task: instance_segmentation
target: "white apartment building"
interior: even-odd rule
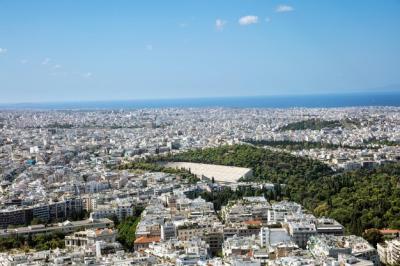
[[[386,240],[385,242],[377,244],[377,248],[380,259],[382,263],[392,265],[396,265],[400,263],[400,239],[395,239],[393,240]]]
[[[298,203],[292,202],[283,201],[278,203],[273,204],[269,210],[268,211],[268,223],[271,224],[275,224],[283,222],[286,216],[290,214],[299,213],[301,213],[301,205],[297,204]]]
[[[89,216],[94,219],[109,218],[115,216],[119,219],[117,220],[122,220],[127,217],[132,216],[133,216],[134,212],[134,208],[130,205],[125,205],[112,206],[106,205],[98,205],[97,209],[92,211]]]
[[[65,246],[67,247],[80,246],[86,246],[95,244],[98,241],[103,241],[107,243],[114,243],[116,240],[117,232],[111,229],[105,228],[106,229],[87,230],[83,231],[75,232],[72,234],[65,237]]]
[[[242,237],[234,236],[231,238],[229,238],[224,241],[222,251],[224,258],[227,257],[233,256],[234,257],[247,257],[248,254],[260,249],[260,248],[259,244],[258,244],[255,236],[249,237]]]
[[[176,229],[174,223],[170,222],[168,222],[161,225],[161,239],[164,241],[168,240],[175,237],[176,235]]]
[[[317,233],[316,227],[315,224],[311,223],[305,223],[301,222],[295,223],[296,222],[292,222],[288,224],[288,231],[293,240],[299,247],[304,248],[307,246],[308,239],[312,236],[316,235]]]
[[[276,228],[262,227],[260,230],[259,238],[261,247],[268,247],[275,246],[280,244],[291,243],[292,239],[288,234],[286,230],[282,228]]]
[[[364,239],[360,237],[353,235],[345,236],[323,235],[317,235],[315,236],[311,236],[307,244],[307,249],[316,257],[321,258],[325,258],[329,257],[338,258],[339,254],[348,254],[360,259],[372,261],[375,266],[379,266],[380,262],[377,250],[372,246]]]

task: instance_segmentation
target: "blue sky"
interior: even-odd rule
[[[288,1],[260,0],[175,0],[128,0],[44,1],[0,0],[0,102],[86,101],[96,100],[238,96],[340,92],[370,89],[400,84],[400,0],[320,0]]]

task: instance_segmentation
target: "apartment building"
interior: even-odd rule
[[[93,245],[98,241],[102,241],[108,243],[114,243],[116,239],[117,234],[115,230],[109,228],[106,228],[102,229],[91,229],[83,231],[74,232],[74,233],[65,237],[65,246],[68,247],[75,247]]]
[[[58,221],[63,221],[70,217],[74,215],[80,214],[82,211],[82,200],[78,198],[73,198],[71,199],[66,199],[62,201],[58,202],[46,203],[39,204],[32,206],[28,206],[18,207],[12,206],[6,209],[0,210],[0,228],[6,228],[10,225],[26,225],[30,223],[34,217],[43,222]]]
[[[318,235],[314,236],[311,236],[307,244],[307,248],[315,257],[320,258],[324,258],[329,257],[338,258],[338,254],[348,254],[360,259],[371,261],[375,266],[379,266],[380,264],[379,256],[377,250],[368,243],[367,241],[360,237],[352,235],[346,236],[322,235]]]
[[[340,236],[340,235],[344,235],[344,226],[339,223],[335,220],[330,218],[324,218],[326,217],[322,218],[316,219],[315,223],[317,232],[319,234],[330,234]]]
[[[130,204],[126,204],[124,205],[116,205],[118,206],[112,205],[97,205],[96,209],[95,209],[90,213],[90,217],[94,219],[107,218],[118,217],[116,218],[120,221],[127,217],[132,216],[133,216],[134,212],[134,206],[133,208]]]
[[[102,219],[97,220],[93,219],[89,219],[77,221],[67,221],[46,225],[42,224],[38,225],[24,227],[20,227],[11,229],[6,229],[0,230],[0,237],[21,236],[25,236],[39,234],[50,234],[54,232],[61,232],[66,234],[82,229],[112,228],[114,228],[114,222],[109,219],[106,218]]]
[[[400,263],[400,240],[398,239],[395,239],[391,240],[387,240],[382,243],[378,243],[377,245],[377,249],[379,256],[380,259],[382,263],[390,265],[396,265]]]
[[[301,248],[306,248],[307,244],[308,241],[311,236],[316,236],[317,232],[315,224],[304,222],[290,222],[292,223],[288,223],[287,228],[288,228],[288,232],[294,242],[295,243]]]
[[[237,236],[241,237],[245,237],[258,236],[260,232],[261,226],[261,222],[259,221],[247,221],[249,222],[242,223],[238,223],[226,224],[223,229],[224,238],[225,240],[236,235]]]
[[[276,224],[284,222],[286,216],[291,215],[297,213],[301,213],[301,205],[297,204],[298,203],[292,202],[283,201],[278,203],[272,204],[271,208],[268,211],[268,223],[271,224]]]
[[[277,246],[283,244],[293,243],[292,238],[291,238],[286,230],[282,228],[276,228],[262,227],[259,234],[260,246],[264,248],[267,247],[272,247]]]

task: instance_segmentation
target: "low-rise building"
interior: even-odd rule
[[[45,224],[24,227],[20,227],[11,229],[6,229],[0,230],[0,237],[21,236],[25,236],[39,234],[50,234],[54,232],[59,232],[67,234],[75,231],[83,229],[112,228],[114,227],[114,222],[109,219],[106,218],[102,219],[89,219],[78,221],[65,221],[61,223],[57,223],[48,225],[43,225]]]
[[[248,222],[241,223],[225,224],[223,231],[224,238],[225,240],[235,235],[241,237],[245,237],[258,236],[260,232],[262,222],[258,221],[246,221]]]
[[[256,220],[260,221],[264,224],[267,224],[268,220],[268,210],[270,209],[270,205],[267,200],[263,197],[245,197],[239,201],[232,201],[222,208],[221,213],[222,219],[227,223],[239,223],[248,221],[252,220]]]
[[[311,236],[313,236],[317,234],[317,232],[315,224],[304,222],[306,223],[298,222],[290,222],[288,225],[288,232],[292,239],[298,246],[302,248],[306,248],[308,240]]]
[[[292,243],[292,239],[288,234],[286,230],[282,228],[276,228],[262,227],[260,230],[259,238],[261,247],[273,247],[282,244]]]
[[[124,205],[111,206],[109,205],[99,205],[90,213],[90,217],[95,218],[93,219],[107,218],[118,217],[116,218],[120,221],[127,217],[132,216],[133,216],[134,212],[134,206],[133,208],[130,204],[126,204]]]
[[[106,228],[104,229],[98,229],[94,230],[90,229],[88,230],[75,232],[72,234],[65,237],[65,246],[67,247],[86,246],[95,244],[98,241],[103,241],[107,243],[114,243],[116,240],[116,232],[112,229]]]
[[[249,237],[240,237],[236,235],[232,237],[225,240],[223,244],[223,248],[222,251],[224,258],[231,257],[247,258],[251,258],[254,251],[259,250],[260,248],[259,244],[258,244],[255,236]]]
[[[292,202],[283,201],[273,204],[272,203],[271,209],[268,210],[268,223],[271,224],[276,224],[284,222],[284,220],[287,215],[291,215],[297,213],[301,213],[301,205],[297,204],[298,203]]]
[[[154,237],[142,236],[138,238],[134,241],[134,250],[137,251],[143,250],[149,247],[149,245],[153,243],[157,243],[161,241],[161,238],[156,236]]]
[[[309,240],[307,245],[307,249],[317,258],[325,258],[329,257],[338,258],[338,254],[348,254],[360,259],[372,261],[375,266],[380,265],[380,262],[377,250],[373,247],[364,239],[360,237],[352,235],[348,236],[321,235],[320,235],[311,236]]]
[[[329,234],[336,235],[341,236],[339,235],[344,235],[344,226],[343,226],[335,220],[330,218],[320,218],[315,221],[316,229],[318,234]]]

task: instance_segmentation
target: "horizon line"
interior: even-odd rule
[[[47,101],[32,101],[10,102],[0,102],[1,107],[7,106],[30,105],[62,104],[96,103],[121,102],[141,102],[164,101],[173,101],[196,100],[223,99],[248,98],[255,98],[278,97],[315,96],[342,95],[359,94],[379,94],[396,93],[400,93],[400,90],[385,90],[381,91],[377,90],[365,90],[363,91],[351,91],[331,92],[333,91],[325,92],[319,92],[289,93],[274,94],[252,95],[221,96],[217,96],[179,97],[170,97],[153,98],[119,99],[97,99],[75,100],[55,101],[51,100]]]

